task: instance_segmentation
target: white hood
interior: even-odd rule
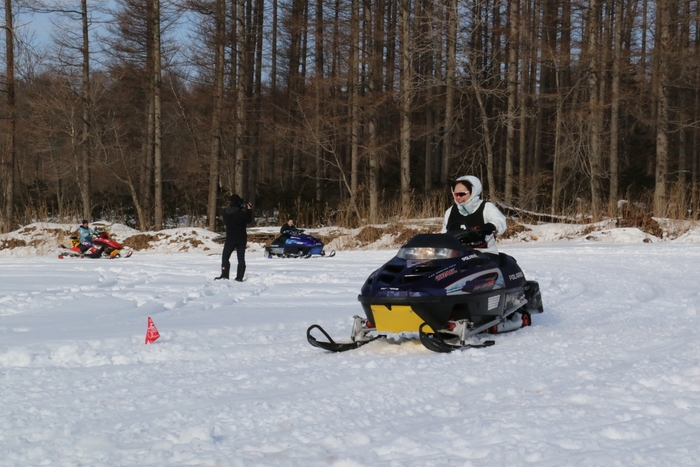
[[[480,195],[482,191],[482,185],[479,179],[474,176],[469,175],[467,176],[462,176],[456,179],[457,182],[462,181],[467,181],[472,185],[471,196],[466,202],[462,203],[455,202],[461,214],[466,215],[471,214],[477,210],[481,202]]]

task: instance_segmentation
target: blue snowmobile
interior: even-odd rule
[[[527,280],[514,258],[503,253],[492,255],[473,249],[485,242],[484,232],[467,230],[440,234],[420,234],[411,238],[392,259],[371,274],[364,284],[358,297],[366,317],[355,316],[351,334],[351,342],[335,342],[325,330],[315,323],[307,329],[307,339],[311,345],[335,352],[350,350],[384,336],[380,332],[403,333],[417,333],[425,348],[437,352],[450,352],[454,350],[494,345],[494,340],[478,341],[485,335],[513,331],[531,324],[531,315],[544,312],[538,282]],[[322,333],[326,340],[319,341],[311,332]]]
[[[264,256],[268,258],[278,257],[287,258],[310,258],[314,256],[326,256],[323,242],[313,236],[304,233],[305,229],[299,229],[295,228],[289,231],[289,235],[282,235],[274,240],[269,247],[265,247],[264,252]],[[328,258],[335,256],[335,249],[328,254]]]

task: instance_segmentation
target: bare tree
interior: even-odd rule
[[[618,198],[619,160],[619,124],[621,72],[623,56],[622,51],[622,36],[623,26],[622,22],[623,0],[615,0],[615,17],[613,26],[614,48],[611,90],[610,144],[610,181],[609,196],[610,212],[614,212]]]
[[[5,0],[4,4],[5,8],[5,49],[6,53],[5,82],[6,102],[7,106],[6,127],[7,142],[4,157],[5,201],[3,232],[10,232],[14,226],[14,194],[15,172],[16,130],[17,121],[15,97],[15,79],[14,40],[15,30],[13,24],[13,15],[12,0]]]
[[[70,0],[39,1],[33,9],[44,14],[57,14],[69,20],[72,24],[64,25],[55,24],[59,32],[52,35],[59,49],[57,56],[61,67],[67,65],[69,70],[73,68],[80,68],[80,89],[74,91],[80,95],[81,105],[81,132],[80,139],[76,138],[77,149],[80,154],[77,169],[77,181],[81,196],[83,218],[90,219],[92,215],[91,194],[91,164],[92,156],[91,135],[92,115],[91,78],[91,47],[90,40],[91,16],[87,4],[87,0],[80,0],[79,5]],[[72,87],[71,71],[65,79],[67,86]],[[80,23],[79,33],[75,33],[75,27],[74,23]],[[60,69],[56,73],[63,73]]]
[[[316,83],[315,90],[315,105],[316,109],[314,118],[315,126],[315,131],[317,135],[315,146],[315,175],[316,201],[320,203],[323,199],[323,180],[325,179],[324,168],[323,146],[321,139],[323,120],[321,113],[321,103],[325,96],[324,61],[324,33],[323,10],[323,0],[316,0],[315,7],[315,34],[314,38],[315,46],[315,79]]]
[[[441,168],[440,179],[442,186],[446,185],[450,174],[450,165],[452,157],[452,142],[455,122],[454,121],[455,95],[456,71],[456,52],[457,30],[458,17],[457,12],[457,0],[446,0],[446,13],[447,31],[445,40],[446,42],[446,69],[445,108]]]
[[[411,178],[410,156],[411,136],[411,116],[412,86],[411,67],[410,26],[410,0],[399,0],[399,7],[400,53],[400,86],[401,90],[400,97],[401,106],[400,111],[401,127],[400,134],[401,196],[402,209],[405,215],[409,212],[410,206],[411,190],[410,186]]]
[[[589,152],[591,200],[594,219],[601,215],[602,188],[602,146],[601,139],[602,133],[601,129],[603,122],[603,111],[599,101],[600,97],[600,77],[599,38],[601,9],[598,0],[590,0],[587,33],[589,60],[588,74],[589,96],[589,129],[590,147]]]
[[[517,77],[518,73],[517,66],[517,52],[519,17],[519,0],[510,0],[508,3],[508,22],[510,26],[508,42],[508,86],[507,93],[508,97],[507,106],[506,125],[507,129],[505,163],[505,179],[504,202],[509,205],[512,204],[514,180],[515,137],[516,110],[517,94]]]
[[[161,71],[162,67],[161,56],[161,15],[160,0],[150,0],[151,16],[152,51],[153,63],[152,74],[150,78],[152,82],[153,120],[154,129],[153,148],[154,172],[154,226],[156,230],[161,230],[163,226],[163,185],[162,176],[163,172],[162,163],[162,113],[161,92],[162,80]]]
[[[247,74],[245,56],[246,58],[245,23],[245,0],[234,0],[235,11],[234,24],[236,40],[232,46],[235,51],[235,58],[233,67],[236,71],[235,78],[235,105],[236,113],[234,135],[235,140],[234,171],[234,184],[233,191],[243,196],[244,194],[244,151],[245,123],[246,109],[245,86]]]
[[[215,56],[213,96],[213,108],[210,135],[209,181],[207,210],[208,226],[210,230],[215,230],[216,226],[217,198],[219,182],[219,162],[221,150],[221,143],[222,131],[221,124],[224,93],[224,73],[226,22],[226,0],[216,0],[214,16],[215,26],[214,48]]]
[[[674,0],[657,0],[657,9],[656,36],[659,40],[657,60],[658,62],[655,93],[657,111],[656,134],[656,160],[654,202],[654,215],[659,216],[665,216],[668,211],[667,182],[669,141],[668,136],[669,112],[669,99],[668,95],[669,77],[670,30],[670,5]]]
[[[360,0],[351,0],[350,43],[350,52],[348,68],[348,78],[347,78],[349,98],[349,123],[350,168],[350,196],[354,205],[356,203],[358,184],[359,150],[360,112],[358,88],[359,88],[359,59],[360,39],[359,16],[359,8]]]

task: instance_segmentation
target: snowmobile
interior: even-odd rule
[[[81,250],[81,244],[77,236],[70,236],[70,248],[59,244],[58,254],[58,258],[70,257],[107,258],[111,259],[121,257],[121,252],[125,249],[123,245],[112,239],[106,231],[98,231],[92,240],[92,244],[88,246],[86,250]],[[128,258],[133,254],[133,249],[126,249],[124,257]]]
[[[313,346],[335,352],[351,350],[386,336],[378,333],[418,333],[421,343],[430,350],[445,353],[456,350],[494,345],[494,340],[481,340],[486,336],[514,330],[531,325],[531,315],[544,312],[538,282],[527,280],[514,258],[503,253],[496,255],[483,253],[474,248],[485,243],[484,232],[468,230],[440,234],[417,234],[401,247],[394,257],[370,275],[364,284],[358,297],[366,317],[355,316],[351,333],[351,342],[335,342],[321,326],[314,324],[307,329],[307,340]],[[327,340],[319,340],[311,334],[320,332]]]
[[[264,256],[268,258],[278,257],[289,258],[309,258],[313,256],[326,256],[323,242],[313,236],[304,233],[305,229],[292,229],[288,236],[283,235],[272,241],[270,246],[264,248]],[[335,249],[328,254],[328,258],[335,256]]]

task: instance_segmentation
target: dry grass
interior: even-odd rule
[[[580,232],[574,236],[582,236],[587,235],[596,231],[597,230],[595,226],[594,225],[590,225],[586,227]]]
[[[660,238],[663,237],[663,231],[658,222],[649,215],[644,216],[632,217],[617,219],[617,227],[638,228],[644,232]]]
[[[269,245],[269,243],[273,241],[278,235],[274,234],[266,233],[252,233],[248,235],[247,240],[248,242],[259,243]]]
[[[506,231],[499,237],[504,238],[510,238],[515,236],[522,232],[532,231],[525,226],[510,219],[507,219],[507,226]]]
[[[150,242],[159,240],[159,236],[148,234],[138,234],[129,237],[124,240],[123,245],[127,245],[134,250],[138,251],[150,248]]]
[[[196,248],[204,243],[201,240],[187,237],[183,239],[172,239],[170,243],[183,243],[179,251],[187,251],[190,249],[190,245],[195,248]]]
[[[0,241],[0,250],[17,248],[29,246],[26,244],[28,243],[21,239],[19,239],[18,239],[11,238]]]
[[[363,244],[368,244],[373,243],[381,239],[385,232],[384,229],[379,228],[374,226],[367,226],[362,229],[356,236],[356,240]]]

